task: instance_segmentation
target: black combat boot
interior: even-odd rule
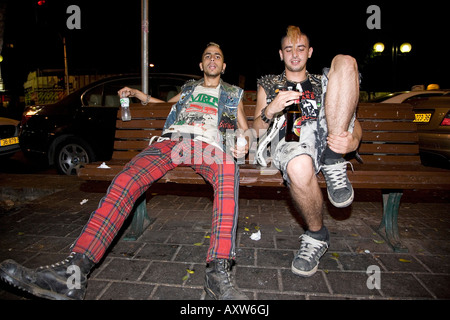
[[[205,282],[205,289],[208,294],[213,298],[217,300],[248,300],[248,297],[241,292],[232,285],[231,280],[230,272],[231,266],[231,261],[224,259],[218,259],[209,263],[206,269]]]
[[[6,260],[0,263],[0,278],[12,285],[36,296],[48,299],[63,300],[81,300],[84,298],[87,285],[87,276],[95,263],[88,259],[85,255],[77,253],[71,253],[65,260],[51,265],[39,267],[33,270],[25,267],[12,260]]]

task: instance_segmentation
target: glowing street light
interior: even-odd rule
[[[410,43],[404,43],[400,45],[400,52],[405,53],[409,53],[412,49],[412,47]]]
[[[393,89],[395,90],[397,89],[398,65],[397,67],[399,57],[404,57],[399,59],[404,59],[408,55],[409,55],[412,50],[412,46],[410,42],[405,42],[400,45],[394,40],[391,45],[389,45],[386,47],[384,43],[380,42],[375,43],[372,48],[371,58],[379,59],[376,57],[388,56],[390,52],[382,53],[387,49],[391,48],[392,66],[392,79]]]
[[[374,52],[381,53],[384,51],[385,47],[383,43],[379,42],[378,42],[374,44],[373,48]]]

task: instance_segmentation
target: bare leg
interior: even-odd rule
[[[332,134],[340,136],[349,130],[349,125],[357,106],[359,95],[359,76],[357,66],[355,59],[349,56],[341,55],[337,55],[333,60],[328,76],[328,84],[325,102],[325,113],[328,130],[328,135]],[[335,152],[328,146],[327,146],[322,155],[321,160],[323,165],[321,169],[327,183],[328,198],[333,205],[337,207],[344,207],[348,206],[352,203],[354,196],[354,192],[346,172],[347,162],[343,159],[343,155]]]
[[[328,76],[329,80],[326,94],[325,105],[325,110],[328,128],[328,132],[339,136],[342,132],[347,131],[354,112],[355,112],[359,97],[359,76],[356,60],[350,56],[338,55],[333,59]]]
[[[291,195],[295,203],[307,225],[308,229],[314,232],[320,230],[323,224],[322,208],[323,206],[323,199],[321,191],[317,181],[312,161],[310,157],[306,155],[301,155],[291,160],[287,167],[287,172],[291,181],[290,186]]]
[[[319,260],[326,251],[329,245],[329,235],[327,230],[323,225],[323,217],[322,213],[323,205],[323,199],[321,191],[316,178],[315,172],[311,158],[306,155],[301,155],[291,160],[288,164],[287,171],[291,181],[290,188],[291,194],[302,215],[307,225],[308,229],[301,237],[301,245],[291,264],[291,269],[294,274],[306,277],[312,276],[318,269]]]

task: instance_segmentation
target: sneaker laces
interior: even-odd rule
[[[327,182],[331,183],[334,189],[341,189],[346,187],[347,185],[347,177],[346,173],[347,169],[347,164],[351,164],[350,165],[353,172],[353,167],[352,163],[348,161],[343,161],[345,162],[339,162],[335,164],[329,165],[324,165],[323,164],[322,169],[327,176],[326,182]]]
[[[301,245],[298,254],[298,256],[308,261],[308,262],[312,260],[314,255],[318,250],[324,246],[328,247],[328,244],[325,242],[317,240],[305,234],[304,234],[300,236],[301,240]]]

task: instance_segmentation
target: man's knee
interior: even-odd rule
[[[308,188],[310,184],[314,181],[315,177],[315,172],[312,160],[309,155],[301,155],[294,158],[288,163],[287,168],[287,173],[289,177],[290,183],[297,188]]]
[[[347,72],[358,72],[358,68],[356,59],[349,55],[344,55],[340,54],[336,56],[335,56],[332,61],[330,72],[341,70]]]

